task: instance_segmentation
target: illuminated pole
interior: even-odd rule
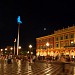
[[[29,45],[30,51],[29,49],[30,59],[31,57],[31,51],[32,45]]]
[[[14,56],[15,54],[15,46],[16,40],[15,38],[14,45]]]
[[[11,49],[11,54],[13,54],[12,49],[13,51],[13,47],[9,48]]]
[[[17,19],[18,25],[18,32],[17,43],[17,56],[19,53],[19,36],[20,24],[23,22],[20,21],[20,17],[19,15]]]
[[[20,24],[18,24],[18,33],[17,44],[17,54],[18,56],[19,48],[19,36]]]

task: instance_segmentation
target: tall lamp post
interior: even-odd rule
[[[1,49],[1,55],[3,55],[3,49]]]
[[[19,46],[19,53],[21,52],[20,49],[21,51],[21,46]]]
[[[31,57],[31,51],[32,45],[29,45],[30,51],[29,49],[30,59]]]
[[[15,48],[16,38],[14,41],[14,56],[15,54]]]
[[[47,54],[48,56],[48,51],[49,43],[47,41],[46,45],[47,49]]]
[[[20,17],[19,15],[17,19],[18,27],[18,32],[17,43],[17,56],[19,52],[19,37],[20,25],[22,22],[20,19]]]
[[[11,54],[13,54],[12,49],[13,51],[13,47],[9,48],[11,49]]]
[[[7,48],[5,48],[4,54],[8,53],[7,52]]]

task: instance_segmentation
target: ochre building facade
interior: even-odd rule
[[[50,35],[37,38],[36,39],[36,55],[39,56],[48,56],[46,55],[51,56],[55,56],[59,55],[57,56],[65,55],[69,55],[70,57],[74,57],[75,55],[75,46],[74,48],[75,40],[75,26],[69,27],[68,25],[68,28],[64,28],[60,30],[54,31],[54,34]]]

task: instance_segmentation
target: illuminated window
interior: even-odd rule
[[[70,38],[74,38],[74,34],[72,34],[71,33]]]
[[[66,34],[65,39],[68,39],[68,36]]]
[[[57,42],[59,40],[57,36],[56,39]]]
[[[37,46],[37,49],[39,49],[39,46]]]
[[[41,46],[39,46],[39,49],[41,49]]]
[[[50,44],[49,48],[52,48],[53,46],[54,45]]]
[[[60,40],[63,40],[63,36],[60,36]]]
[[[68,34],[63,37],[66,39],[68,39]]]
[[[60,47],[63,47],[63,41],[60,45]]]
[[[68,46],[70,44],[67,42],[65,42],[65,46]]]
[[[47,42],[47,39],[44,39],[44,42]]]
[[[46,49],[46,46],[43,46],[43,49]]]
[[[44,48],[42,47],[44,46],[40,46],[40,49]]]
[[[59,46],[58,42],[56,45],[57,49]]]
[[[37,42],[40,43],[40,40]]]
[[[44,38],[43,41],[44,42],[45,42]]]
[[[53,42],[53,38],[49,38],[49,41],[52,42]]]

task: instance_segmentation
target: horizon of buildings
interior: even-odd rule
[[[68,28],[64,28],[60,30],[54,31],[54,34],[49,35],[41,37],[36,38],[36,55],[39,56],[48,56],[46,55],[50,56],[52,56],[56,57],[54,56],[68,55],[71,57],[74,57],[75,55],[75,46],[74,48],[75,40],[75,26],[74,25],[70,27],[68,25]]]

